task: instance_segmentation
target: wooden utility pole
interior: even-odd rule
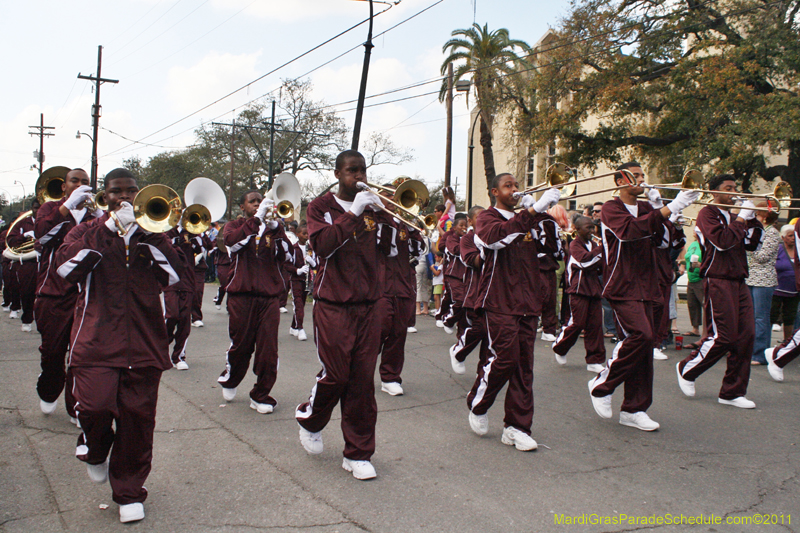
[[[44,126],[43,112],[40,116],[40,125],[36,126],[28,126],[39,131],[30,131],[28,135],[39,136],[40,140],[40,147],[37,155],[37,159],[39,164],[39,176],[41,176],[43,168],[44,156],[44,151],[43,146],[45,137],[52,136],[56,134],[45,132],[45,130],[56,129],[53,127]]]
[[[370,12],[368,35],[367,40],[364,45],[365,51],[361,80],[356,112],[351,149],[358,150],[363,113],[364,104],[366,91],[371,52],[373,45],[372,41],[374,12],[373,9],[373,0],[369,0]]]
[[[103,82],[118,84],[118,80],[101,78],[102,46],[98,46],[97,74],[96,77],[90,76],[84,76],[79,73],[78,78],[93,81],[95,82],[95,102],[92,108],[93,128],[92,144],[93,142],[92,155],[91,184],[92,189],[96,191],[97,183],[97,170],[98,164],[97,155],[99,120],[101,115],[100,96],[100,87]]]
[[[453,63],[448,63],[447,93],[446,102],[447,114],[445,164],[444,186],[449,188],[451,181],[452,147],[453,125],[453,76]]]

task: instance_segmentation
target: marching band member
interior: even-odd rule
[[[10,318],[16,318],[21,309],[21,332],[31,332],[34,318],[34,307],[37,283],[39,255],[37,250],[35,257],[30,259],[11,260],[10,268],[13,281],[18,291],[19,297],[19,303],[12,303]],[[30,239],[35,239],[35,222],[40,205],[38,199],[33,199],[31,206],[32,215],[19,220],[6,237],[7,245],[13,248],[21,246]]]
[[[74,313],[69,364],[74,376],[75,408],[83,431],[78,440],[76,456],[86,463],[89,477],[98,484],[110,480],[114,501],[119,504],[120,522],[143,520],[147,491],[143,485],[151,469],[153,438],[159,384],[162,372],[170,367],[166,330],[159,297],[161,287],[176,283],[183,267],[177,253],[163,234],[146,232],[137,226],[131,203],[139,189],[131,171],[119,167],[105,176],[105,195],[109,213],[115,212],[118,223],[107,214],[72,229],[55,255],[57,273],[71,283],[80,283],[82,288]],[[118,235],[118,224],[127,230],[124,236]]]
[[[619,342],[605,368],[588,385],[593,408],[601,418],[612,417],[611,397],[614,391],[620,384],[625,384],[624,400],[621,407],[620,424],[646,431],[657,430],[660,424],[650,419],[646,412],[652,402],[653,364],[653,352],[656,329],[653,320],[654,308],[662,299],[658,286],[655,250],[662,242],[665,221],[672,214],[679,213],[697,199],[699,192],[681,191],[671,203],[656,211],[649,202],[637,201],[637,196],[643,193],[644,174],[639,163],[629,161],[616,169],[620,172],[614,175],[615,184],[621,187],[618,197],[602,204],[601,225],[604,250],[604,281],[603,296],[608,300],[615,315]],[[626,174],[634,176],[635,184],[631,185]]]
[[[10,312],[12,301],[11,273],[10,268],[10,259],[3,255],[0,258],[0,267],[2,270],[2,311]],[[7,228],[8,224],[5,224],[0,232],[0,249],[5,250],[6,244]]]
[[[293,260],[283,226],[275,216],[269,217],[274,208],[274,201],[264,197],[257,191],[249,191],[241,196],[240,207],[244,216],[227,223],[224,230],[224,242],[232,258],[231,277],[227,286],[229,319],[229,334],[231,341],[226,357],[226,366],[218,380],[222,387],[223,396],[226,401],[233,401],[237,388],[247,373],[251,356],[255,353],[253,368],[257,380],[249,395],[251,408],[262,414],[271,414],[278,402],[269,394],[277,379],[278,363],[278,330],[280,319],[279,309],[285,285],[283,278],[283,263]]]
[[[217,252],[214,259],[217,270],[217,274],[219,282],[219,287],[213,301],[215,305],[216,309],[220,309],[226,293],[226,288],[229,281],[231,259],[227,249],[221,241],[224,235],[224,225],[219,231],[217,242]]]
[[[588,371],[598,373],[602,371],[606,355],[602,326],[602,309],[601,302],[602,286],[599,274],[602,268],[602,247],[592,239],[594,231],[594,225],[590,217],[580,216],[575,223],[576,238],[570,243],[566,272],[567,290],[570,312],[569,320],[552,347],[558,364],[565,365],[567,353],[576,343],[582,331],[585,332],[584,341],[586,352],[585,359]]]
[[[559,324],[556,312],[558,301],[558,283],[557,272],[559,268],[559,261],[564,259],[564,250],[561,244],[555,253],[538,252],[541,286],[540,297],[542,304],[541,324],[542,328],[541,340],[548,342],[556,342]],[[559,230],[562,228],[566,229],[569,222],[564,208],[559,205],[555,205],[548,212],[553,218],[558,227],[554,229],[560,245]]]
[[[537,253],[538,247],[534,232],[538,235],[543,221],[551,218],[545,211],[560,200],[560,191],[549,188],[538,202],[530,194],[523,197],[522,210],[515,214],[517,180],[510,173],[501,173],[493,181],[491,191],[496,200],[496,205],[483,211],[477,219],[476,240],[485,253],[485,263],[482,271],[477,302],[483,313],[488,346],[487,360],[479,369],[478,376],[467,398],[470,428],[480,436],[488,433],[488,411],[501,389],[508,384],[505,401],[504,428],[501,441],[522,451],[535,450],[538,445],[530,435],[533,416],[533,360],[538,318],[541,311],[541,300],[536,296],[539,288],[539,278]],[[548,251],[554,251],[558,246],[552,242]]]
[[[202,241],[198,241],[194,236],[179,225],[165,234],[179,254],[184,264],[184,269],[180,281],[164,289],[164,297],[165,319],[169,344],[174,343],[171,359],[173,366],[178,370],[188,370],[189,366],[186,360],[186,348],[191,331],[192,321],[191,317],[196,283],[195,274],[195,255],[202,252]]]
[[[755,321],[751,295],[744,281],[748,274],[746,251],[758,250],[764,230],[755,217],[755,206],[749,201],[744,202],[738,215],[732,215],[729,210],[735,206],[736,183],[733,175],[723,174],[710,179],[708,185],[715,202],[727,207],[705,206],[698,214],[695,231],[703,254],[701,274],[704,278],[706,316],[708,323],[707,336],[699,342],[699,348],[677,364],[678,382],[682,393],[693,398],[695,394],[695,380],[719,360],[727,354],[727,367],[718,399],[718,403],[743,408],[755,408],[755,403],[746,398],[755,333]]]
[[[301,341],[307,340],[307,336],[303,326],[305,314],[304,308],[308,293],[308,280],[310,269],[316,266],[316,261],[310,253],[310,248],[307,244],[308,238],[308,228],[304,222],[296,230],[296,241],[293,246],[293,252],[294,264],[286,268],[291,273],[291,291],[293,299],[293,315],[290,327],[290,334],[296,337]]]
[[[372,191],[361,191],[357,184],[366,182],[366,162],[358,151],[348,150],[336,156],[335,175],[339,182],[338,192],[326,194],[315,199],[308,207],[307,218],[310,241],[319,261],[313,293],[314,297],[313,318],[317,353],[322,366],[308,401],[297,407],[296,418],[300,426],[300,442],[309,454],[320,454],[323,450],[322,431],[329,421],[334,407],[341,401],[341,424],[345,445],[342,467],[356,478],[364,480],[377,477],[370,460],[375,450],[375,429],[377,418],[377,405],[374,392],[374,373],[380,346],[380,325],[375,303],[381,296],[385,280],[382,255],[389,255],[391,243],[385,233],[391,233],[388,218],[382,213],[367,208],[381,203],[380,197]]]
[[[193,294],[191,313],[191,323],[192,327],[204,327],[202,308],[206,272],[208,269],[207,259],[208,253],[214,248],[215,243],[211,241],[207,235],[204,233],[200,235],[193,235],[191,239],[195,242],[194,265],[194,276],[195,284]]]
[[[464,311],[463,306],[466,287],[464,280],[466,273],[466,267],[460,258],[460,241],[467,231],[468,223],[466,213],[456,213],[452,218],[452,225],[450,230],[446,232],[443,240],[444,246],[445,268],[444,266],[445,293],[442,308],[446,308],[441,317],[444,331],[448,334],[454,333],[458,324],[463,321]]]
[[[767,348],[764,353],[768,368],[768,372],[774,380],[779,382],[784,380],[783,369],[800,354],[800,329],[796,329],[789,338],[785,339],[779,346]],[[793,262],[797,290],[800,290],[800,263],[796,258]],[[794,234],[795,250],[799,250],[797,246],[800,242],[800,218],[794,227]]]

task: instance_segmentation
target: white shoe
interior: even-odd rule
[[[251,399],[250,402],[250,408],[257,411],[260,414],[271,414],[274,410],[274,406],[270,405],[272,404],[258,403]]]
[[[476,415],[470,411],[469,416],[469,423],[472,430],[477,434],[482,436],[488,433],[488,414],[480,415]]]
[[[729,405],[740,408],[747,409],[752,409],[756,407],[756,404],[752,401],[743,396],[742,397],[738,397],[732,400],[726,400],[721,398],[717,398],[719,403],[725,405]]]
[[[352,473],[355,478],[361,480],[366,480],[375,478],[377,475],[375,470],[370,461],[360,461],[343,458],[342,468],[347,471]]]
[[[682,377],[679,366],[680,362],[676,366],[676,370],[678,379],[678,383],[680,388],[684,395],[691,397],[695,397],[695,383],[686,379]]]
[[[600,364],[587,364],[587,368],[586,366],[587,371],[596,373],[600,373],[604,370],[604,366]]]
[[[10,306],[2,306],[2,311],[7,312],[11,311],[10,310]]]
[[[223,397],[226,401],[232,401],[235,397],[237,392],[237,388],[227,388],[223,387],[222,389],[222,393]]]
[[[128,504],[119,506],[120,522],[124,523],[142,520],[145,518],[143,503],[139,502]]]
[[[295,329],[290,327],[289,332],[291,336],[293,336],[297,337],[298,331],[300,330]]]
[[[40,408],[42,412],[46,415],[52,414],[56,411],[58,403],[57,400],[53,402],[47,402],[40,399]]]
[[[180,360],[174,367],[178,370],[187,370],[189,369],[189,365],[184,360]]]
[[[781,325],[777,324],[773,324],[772,327],[772,331],[775,332],[780,332],[782,329]]]
[[[456,351],[457,345],[455,344],[449,348],[449,353],[451,364],[452,369],[454,373],[461,375],[465,374],[465,363],[461,362],[456,359]]]
[[[669,356],[665,355],[661,349],[657,347],[653,349],[653,359],[656,360],[667,360]]]
[[[280,313],[284,314],[289,312],[288,311],[287,308],[283,307],[280,308]]]
[[[11,319],[14,319],[18,318],[18,311],[11,311],[9,315],[10,320]]]
[[[304,330],[305,329],[299,329],[297,335],[298,340],[303,341],[307,340],[307,336]]]
[[[30,324],[22,324],[21,327],[21,331],[24,332],[31,332],[32,330],[32,325]]]
[[[451,335],[454,333],[455,333],[456,329],[452,327],[449,327],[443,323],[443,328],[446,334]]]
[[[594,378],[588,382],[588,386],[593,407],[597,414],[602,418],[608,419],[612,417],[613,413],[611,401],[612,399],[612,395],[608,395],[603,397],[596,397],[591,394],[592,390],[592,385]]]
[[[87,464],[87,472],[89,477],[93,482],[98,483],[105,483],[108,479],[108,467],[109,463],[107,458],[103,463],[97,465]]]
[[[311,432],[305,429],[301,426],[299,430],[299,435],[301,444],[307,452],[308,454],[315,455],[321,454],[323,451],[323,442],[321,432]]]
[[[524,451],[529,451],[536,450],[538,446],[537,442],[530,436],[514,427],[505,427],[500,441],[504,444],[515,446],[517,450]]]
[[[221,305],[217,304],[215,304],[215,308],[218,310],[221,310]]]
[[[632,413],[620,412],[619,424],[636,428],[645,431],[653,431],[659,429],[660,425],[649,417],[646,412],[642,411]]]
[[[76,418],[74,417],[70,417],[70,423],[71,423],[77,427],[79,430],[81,427],[80,421]]]
[[[410,333],[416,333],[419,331],[414,326],[410,326],[407,328],[407,332]]]
[[[554,352],[554,356],[556,361],[559,365],[566,365],[567,361],[566,356],[564,355],[558,355],[560,354]]]
[[[198,320],[191,323],[192,327],[198,327],[196,328],[204,327],[204,323],[200,320]]]
[[[440,328],[444,328],[444,324],[443,321],[439,320],[436,321],[436,326]]]
[[[545,341],[546,342],[555,342],[557,338],[555,335],[543,332],[542,333],[541,340]]]
[[[768,365],[768,371],[773,380],[780,382],[782,382],[784,379],[783,369],[777,366],[774,362],[774,350],[776,349],[771,347],[765,350],[764,354]]]
[[[381,382],[381,391],[385,392],[392,396],[404,395],[403,387],[397,382]]]

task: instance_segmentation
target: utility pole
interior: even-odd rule
[[[359,141],[367,82],[371,51],[373,47],[372,40],[374,11],[373,10],[373,0],[369,0],[370,10],[369,27],[367,40],[364,45],[365,49],[364,63],[362,69],[362,74],[356,113],[351,150],[358,150]]]
[[[36,155],[39,165],[39,177],[42,174],[44,157],[44,151],[43,147],[44,143],[44,137],[53,136],[56,134],[47,132],[44,130],[52,130],[56,128],[44,126],[43,112],[40,116],[40,125],[36,126],[28,126],[39,131],[29,131],[29,135],[34,136],[39,136],[40,140],[40,147],[38,152]]]
[[[274,146],[275,122],[276,102],[273,98],[272,103],[271,113],[270,130],[270,144],[269,153],[268,176],[268,188],[271,189],[273,181],[273,168]]]
[[[118,80],[101,78],[102,46],[98,46],[97,74],[96,77],[90,76],[84,76],[79,73],[78,78],[93,81],[95,82],[95,102],[92,108],[93,130],[92,143],[93,141],[92,156],[91,183],[92,190],[95,190],[97,185],[97,168],[98,164],[97,157],[97,150],[99,123],[99,119],[101,115],[100,96],[100,87],[103,82],[118,84]]]
[[[231,167],[230,172],[229,186],[228,197],[228,209],[227,211],[229,219],[232,217],[232,206],[233,190],[234,168],[234,153],[235,131],[236,126],[235,119],[231,125],[231,135],[230,158]]]
[[[447,117],[446,134],[444,186],[449,188],[451,177],[452,151],[453,121],[453,70],[453,64],[448,62],[447,95],[446,99]]]

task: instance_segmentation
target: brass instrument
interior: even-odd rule
[[[135,218],[135,223],[144,230],[154,233],[163,233],[177,226],[180,221],[183,209],[180,197],[174,190],[167,186],[155,184],[142,188],[135,197],[132,204]],[[119,220],[114,212],[110,212],[109,216],[115,220],[119,229],[118,234],[123,237],[130,230],[130,226],[122,227]]]
[[[72,169],[64,166],[55,166],[47,169],[41,174],[36,183],[35,188],[36,197],[41,205],[49,201],[58,201],[64,197],[63,187],[67,173]]]
[[[39,256],[34,248],[36,242],[34,238],[28,238],[24,243],[16,247],[11,247],[6,242],[6,247],[3,251],[3,256],[8,259],[15,262],[22,262],[35,259]],[[22,220],[32,216],[33,212],[29,210],[18,216],[11,224],[8,228],[6,235],[11,235],[15,226]]]
[[[577,230],[574,229],[570,232],[563,230],[559,230],[559,234],[562,239],[567,240],[567,238],[574,240],[577,238]],[[600,237],[593,233],[590,236],[592,241],[599,245],[603,243]]]
[[[292,217],[296,211],[298,213],[301,206],[301,190],[299,182],[293,174],[285,172],[275,177],[272,188],[265,194],[265,198],[271,198],[275,203],[275,212],[277,216],[283,219]]]
[[[407,225],[426,235],[435,228],[433,215],[429,215],[423,218],[419,214],[419,210],[429,204],[429,193],[426,186],[419,180],[406,179],[395,188],[361,182],[355,183],[360,190],[385,191],[393,195],[392,199],[381,197],[400,211],[396,213],[383,206],[375,204],[375,208],[382,210],[394,217],[395,215]],[[413,223],[409,218],[420,223],[419,225]]]
[[[224,191],[217,183],[210,179],[203,177],[197,177],[187,184],[184,194],[184,199],[187,206],[183,212],[180,224],[187,232],[197,235],[204,233],[210,228],[212,222],[221,219],[225,212],[227,203]]]
[[[546,188],[563,188],[562,193],[562,197],[568,197],[571,199],[607,191],[613,189],[608,189],[600,191],[595,191],[576,196],[573,196],[576,188],[576,184],[621,173],[624,176],[634,185],[635,179],[632,173],[626,169],[593,176],[586,178],[576,179],[575,175],[571,172],[572,169],[565,164],[561,163],[554,163],[547,168],[546,173],[546,182],[520,192],[514,193],[514,198],[520,198],[526,195],[532,194]]]
[[[104,211],[108,211],[108,206],[105,200],[105,194],[104,190],[100,190],[95,194],[93,198],[85,201],[81,204],[80,209],[85,208],[89,213],[93,213],[98,210]]]

